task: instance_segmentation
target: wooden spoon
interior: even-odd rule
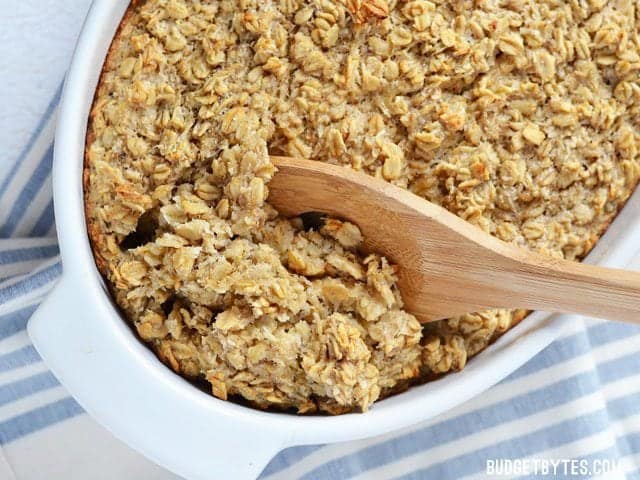
[[[496,239],[444,209],[396,186],[346,168],[304,159],[271,156],[278,171],[270,183],[268,201],[284,215],[291,216],[309,212],[320,212],[356,223],[363,234],[365,251],[381,253],[399,267],[399,287],[407,310],[423,322],[427,322],[491,308],[518,308],[556,312],[570,312],[640,324],[640,273],[606,268],[559,259],[533,252]]]

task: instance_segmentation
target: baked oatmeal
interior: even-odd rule
[[[97,263],[119,305],[139,334],[166,364],[186,378],[207,382],[216,398],[241,398],[260,408],[296,409],[299,413],[365,410],[377,399],[442,374],[462,369],[467,361],[524,316],[524,311],[484,311],[422,326],[404,307],[396,283],[396,269],[383,256],[359,254],[360,232],[355,225],[331,219],[317,225],[281,218],[268,202],[268,184],[275,171],[267,154],[284,154],[337,164],[378,177],[438,204],[498,238],[554,256],[578,260],[589,251],[633,190],[639,178],[640,51],[638,2],[595,0],[151,0],[134,2],[121,25],[106,61],[90,118],[86,154],[85,189],[88,226]]]

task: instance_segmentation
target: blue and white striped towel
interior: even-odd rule
[[[581,468],[583,460],[594,471],[598,460],[614,460],[617,470],[599,477],[640,479],[640,328],[586,319],[505,380],[476,399],[429,422],[377,438],[337,445],[288,448],[277,456],[263,472],[262,479],[434,479],[487,478],[487,459],[520,459],[533,464],[541,459],[577,461],[545,478],[597,478]],[[52,100],[21,155],[9,157],[0,143],[0,479],[136,479],[140,478],[167,479],[176,477],[141,458],[93,422],[64,390],[42,362],[26,336],[25,327],[30,316],[61,273],[56,242],[51,198],[50,175],[55,109],[59,99],[59,81],[48,84]],[[73,0],[76,7],[85,9],[87,1]],[[0,31],[10,27],[9,22],[0,21]],[[640,269],[640,257],[629,267]],[[42,46],[48,41],[43,34]]]

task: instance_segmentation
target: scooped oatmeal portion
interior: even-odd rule
[[[356,225],[333,219],[316,222],[281,218],[268,202],[269,181],[275,173],[268,154],[298,156],[345,166],[378,177],[438,204],[500,239],[556,256],[579,260],[588,252],[632,192],[639,178],[640,66],[639,12],[632,0],[415,0],[150,0],[133,2],[110,49],[90,118],[86,153],[85,190],[88,227],[97,263],[119,305],[138,333],[167,365],[185,377],[208,384],[216,398],[241,398],[260,408],[296,409],[299,413],[365,410],[377,399],[448,372],[462,369],[467,361],[524,316],[525,312],[485,311],[423,326],[405,309],[396,284],[397,269],[382,256],[360,254],[361,235]]]

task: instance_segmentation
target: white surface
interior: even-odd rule
[[[54,190],[57,222],[65,271],[61,284],[34,317],[28,327],[34,343],[50,367],[81,405],[127,443],[176,472],[192,478],[208,478],[213,471],[223,478],[230,475],[245,477],[259,473],[270,457],[283,446],[348,440],[380,434],[428,419],[473,397],[510,373],[557,337],[571,320],[567,317],[550,317],[540,313],[532,315],[480,355],[461,373],[418,387],[379,403],[366,415],[355,414],[338,417],[294,417],[254,411],[226,402],[221,402],[197,390],[165,368],[150,352],[136,341],[111,305],[102,287],[89,248],[82,210],[81,172],[86,120],[100,66],[99,61],[104,55],[126,1],[97,0],[69,74],[57,130],[54,172]],[[638,249],[632,237],[639,232],[640,192],[638,192],[590,257],[610,266],[625,266]],[[68,306],[72,300],[79,305],[70,313]],[[55,326],[47,320],[52,317],[62,319]],[[113,403],[114,394],[121,402]]]
[[[113,437],[85,414],[48,428],[35,435],[29,435],[9,445],[5,452],[8,462],[13,468],[16,480],[44,479],[59,480],[175,480],[180,478],[143,459],[135,452]]]
[[[52,94],[51,85],[60,83],[68,66],[74,43],[91,0],[0,0],[0,87],[0,166],[0,182],[34,130],[51,99]]]

